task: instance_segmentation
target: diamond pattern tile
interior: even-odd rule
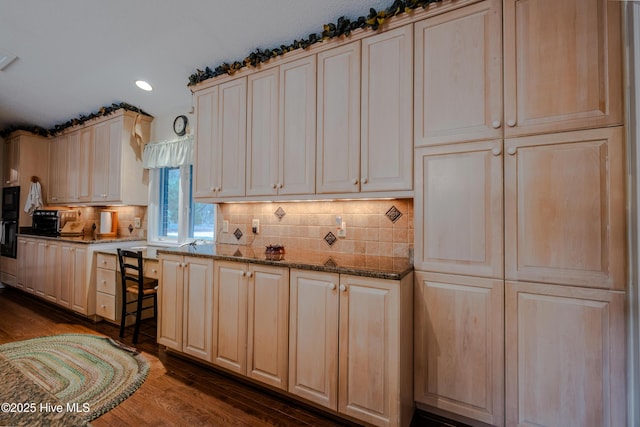
[[[242,231],[238,228],[233,233],[237,240],[241,240],[240,239],[243,235]]]
[[[328,232],[324,237],[325,242],[330,246],[332,246],[337,240],[337,238],[332,232]]]
[[[282,219],[286,214],[286,212],[281,208],[283,207],[278,207],[274,214],[278,219],[280,222]]]
[[[388,219],[393,223],[394,223],[403,215],[396,207],[392,205],[392,206],[385,214]]]

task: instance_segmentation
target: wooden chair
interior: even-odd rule
[[[143,270],[143,259],[141,251],[132,251],[118,248],[117,251],[121,275],[122,305],[120,329],[120,338],[124,338],[124,332],[127,316],[131,315],[135,315],[135,325],[133,339],[132,343],[137,344],[140,327],[142,311],[153,308],[153,319],[157,318],[157,302],[158,280],[150,278],[144,277]],[[153,305],[149,306],[143,307],[143,301],[153,298]],[[127,294],[132,294],[136,295],[135,300],[128,301]],[[132,310],[127,309],[131,305],[136,305]]]

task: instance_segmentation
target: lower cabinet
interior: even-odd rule
[[[616,291],[518,282],[506,282],[506,422],[508,426],[626,426],[625,316],[625,293]]]
[[[414,303],[415,307],[414,349],[415,376],[414,391],[416,403],[425,405],[427,410],[434,408],[446,411],[497,426],[504,425],[504,286],[503,280],[431,273],[416,271]]]
[[[37,295],[66,308],[87,316],[95,315],[95,292],[91,292],[88,271],[90,271],[87,245],[77,244],[34,238],[18,238],[18,270],[16,287]]]
[[[295,269],[291,269],[290,278],[289,392],[328,408],[377,426],[409,426],[413,412],[412,373],[412,292],[413,274],[407,275],[401,280],[388,280]]]
[[[214,337],[212,363],[243,375],[278,388],[287,390],[288,357],[289,268],[225,261],[215,261],[213,325]]]
[[[207,258],[162,254],[160,258],[160,281],[158,299],[158,343],[173,349],[207,361],[211,361],[212,351],[213,277],[213,259]]]

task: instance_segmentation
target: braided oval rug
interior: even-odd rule
[[[112,409],[136,391],[147,378],[150,366],[147,360],[133,349],[125,346],[109,338],[86,334],[63,334],[37,338],[0,345],[0,377],[2,384],[0,388],[0,425],[83,425]]]

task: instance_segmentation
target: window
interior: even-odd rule
[[[196,239],[213,241],[215,237],[214,233],[215,215],[215,205],[211,204],[194,203],[192,195],[192,166],[156,168],[150,171],[151,202],[149,208],[149,240],[153,242],[172,243],[182,243]]]

